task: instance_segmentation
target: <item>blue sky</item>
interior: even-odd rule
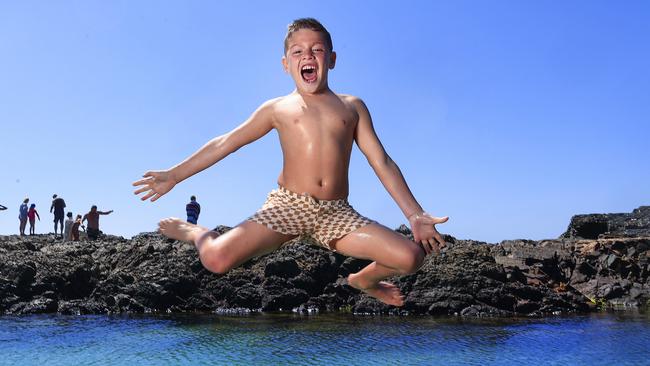
[[[370,109],[380,139],[400,167],[417,199],[431,214],[451,216],[438,230],[455,236],[493,242],[517,238],[555,238],[564,231],[573,213],[625,212],[650,203],[650,148],[650,45],[650,5],[643,1],[570,1],[328,2],[102,1],[20,2],[0,2],[0,203],[10,208],[0,213],[0,234],[18,233],[17,208],[26,195],[36,204],[42,218],[36,232],[52,231],[52,216],[47,213],[53,192],[61,195],[75,214],[87,212],[92,204],[115,213],[100,220],[103,231],[124,236],[154,230],[160,217],[184,216],[184,205],[194,193],[204,208],[199,222],[207,226],[234,225],[254,212],[274,186],[281,167],[280,147],[275,132],[242,149],[210,169],[186,181],[155,203],[143,203],[132,194],[131,183],[147,170],[172,167],[212,138],[235,128],[263,101],[293,91],[292,79],[281,70],[282,43],[288,22],[307,15],[318,18],[330,30],[338,56],[336,69],[329,76],[332,90],[362,97]],[[393,228],[406,221],[357,148],[353,151],[350,176],[351,203],[362,213]]]

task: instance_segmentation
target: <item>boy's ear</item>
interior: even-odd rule
[[[288,69],[288,62],[285,55],[284,57],[283,55],[282,59],[282,63],[284,71],[287,73],[289,72]]]
[[[329,70],[330,69],[334,69],[336,62],[336,52],[332,51],[330,54]]]

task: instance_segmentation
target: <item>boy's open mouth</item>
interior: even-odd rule
[[[301,69],[300,73],[304,81],[308,83],[312,83],[316,81],[317,77],[316,67],[313,65],[304,65]]]

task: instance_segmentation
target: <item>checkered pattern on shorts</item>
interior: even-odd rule
[[[318,200],[307,194],[298,194],[280,186],[279,188],[270,192],[263,206],[247,220],[264,225],[277,232],[289,235],[297,235],[302,238],[313,238],[317,244],[332,250],[329,245],[332,240],[338,239],[359,228],[374,222],[358,213],[345,199],[333,200]]]

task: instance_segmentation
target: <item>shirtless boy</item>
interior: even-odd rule
[[[448,217],[434,217],[425,212],[412,195],[398,167],[385,151],[374,130],[369,112],[361,99],[353,96],[335,93],[328,87],[328,72],[335,67],[336,56],[329,33],[317,20],[307,18],[297,20],[289,25],[284,47],[283,68],[294,80],[296,88],[291,94],[266,101],[242,124],[230,132],[213,139],[184,161],[165,171],[147,171],[141,180],[134,182],[133,186],[142,186],[133,193],[143,195],[141,199],[155,201],[168,192],[178,183],[213,165],[240,148],[262,137],[274,128],[278,133],[283,154],[283,167],[278,179],[279,188],[270,193],[263,207],[252,216],[222,235],[176,218],[163,219],[159,224],[160,232],[170,238],[194,243],[205,269],[222,274],[254,257],[269,253],[297,236],[308,236],[324,247],[348,256],[373,260],[371,264],[348,277],[348,284],[387,304],[403,306],[404,297],[396,286],[383,280],[388,277],[413,273],[420,267],[426,254],[437,252],[445,243],[434,225],[446,222]],[[408,219],[416,242],[360,215],[348,203],[348,169],[353,141],[358,145],[384,186]]]

